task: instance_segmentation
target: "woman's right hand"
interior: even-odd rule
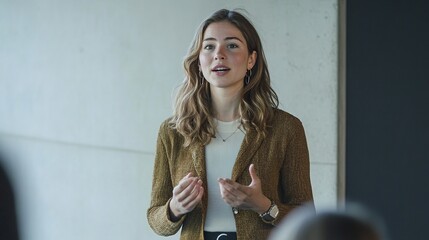
[[[185,177],[181,179],[178,185],[174,187],[173,191],[173,195],[169,205],[170,213],[170,219],[173,221],[177,221],[185,214],[193,210],[201,200],[204,192],[204,188],[202,186],[202,180],[197,177],[193,177],[192,173],[188,173]]]

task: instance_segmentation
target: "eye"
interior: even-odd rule
[[[238,45],[234,43],[231,43],[227,45],[227,48],[234,49],[234,48],[238,48],[239,46]]]
[[[203,47],[205,50],[211,50],[215,47],[211,44],[208,44]]]

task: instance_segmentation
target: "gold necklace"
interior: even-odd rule
[[[234,132],[227,137],[225,138],[224,139],[218,131],[217,134],[220,138],[221,138],[223,142],[225,142],[236,133],[239,129],[241,125],[241,123],[235,130]]]

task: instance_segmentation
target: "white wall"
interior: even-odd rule
[[[188,0],[184,1],[88,0],[61,1],[51,0],[14,1],[2,0],[0,4],[0,133],[2,144],[9,154],[7,169],[12,173],[17,192],[21,230],[24,240],[157,239],[148,226],[145,215],[149,200],[156,135],[160,122],[171,114],[172,92],[183,79],[182,60],[199,23],[212,12],[221,8],[246,8],[262,38],[275,89],[280,97],[282,108],[299,117],[303,122],[307,134],[311,159],[311,174],[316,205],[336,205],[337,139],[337,0],[316,0],[262,1],[254,0],[228,1]],[[166,239],[179,239],[177,235]]]

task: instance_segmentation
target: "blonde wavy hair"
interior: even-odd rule
[[[249,54],[256,50],[257,55],[256,62],[251,70],[252,74],[249,82],[244,87],[241,102],[239,105],[239,113],[242,125],[247,132],[252,128],[257,131],[258,138],[265,137],[271,120],[274,114],[274,110],[279,104],[277,95],[270,85],[270,77],[260,38],[256,30],[249,20],[237,11],[222,9],[213,14],[200,25],[183,63],[186,76],[178,91],[176,98],[173,115],[169,122],[170,127],[177,130],[184,138],[184,148],[194,143],[208,144],[216,134],[216,125],[213,116],[210,89],[210,84],[200,76],[199,67],[199,54],[202,47],[203,38],[205,31],[210,24],[216,22],[226,21],[232,24],[240,30],[246,40]]]

